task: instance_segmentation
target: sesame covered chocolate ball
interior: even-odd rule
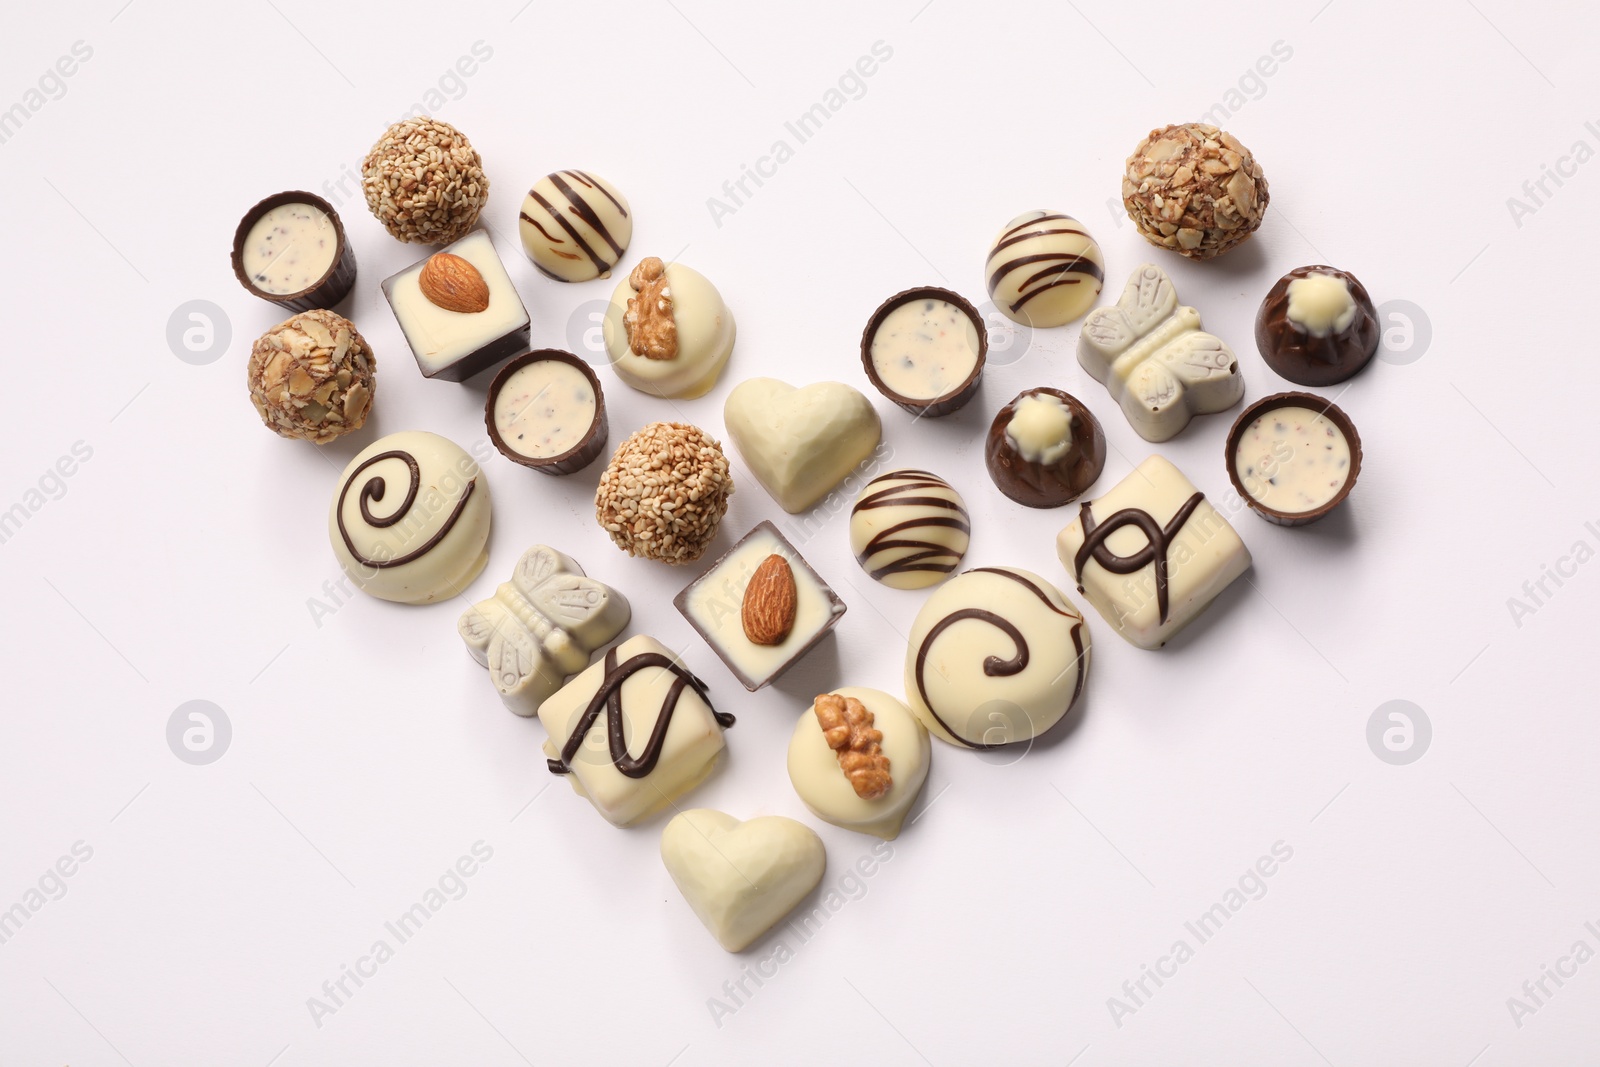
[[[403,120],[389,127],[370,151],[362,165],[362,184],[368,208],[391,235],[404,242],[437,245],[452,243],[472,230],[488,197],[489,182],[483,170],[481,158],[466,136],[449,124],[423,117]]]

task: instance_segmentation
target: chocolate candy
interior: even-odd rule
[[[265,425],[281,436],[324,444],[362,427],[370,411],[376,388],[375,358],[371,348],[351,321],[331,311],[321,309],[300,313],[272,328],[254,342],[246,370],[250,399]]]
[[[678,889],[704,926],[727,952],[740,952],[766,933],[818,886],[826,868],[826,849],[817,834],[800,822],[780,816],[763,816],[743,822],[727,814],[709,809],[693,809],[678,813],[663,829],[660,846],[662,860]]]
[[[1089,666],[1090,640],[1082,615],[1044,578],[1019,568],[989,567],[967,570],[934,593],[926,602],[913,622],[905,663],[904,683],[910,707],[931,733],[952,744],[981,750],[1030,739],[1053,727],[1079,698]]]
[[[701,274],[679,263],[666,264],[657,257],[646,257],[616,287],[602,322],[602,334],[613,369],[621,380],[633,388],[660,397],[686,399],[702,396],[712,388],[733,350],[736,336],[736,321],[715,286]]]
[[[763,521],[675,598],[674,604],[746,689],[752,692],[770,683],[800,659],[832,629],[846,611],[846,606],[770,521]],[[775,568],[780,571],[781,586],[767,577]]]
[[[1033,327],[1054,327],[1074,321],[1090,309],[1099,295],[1104,281],[1104,256],[1081,222],[1063,213],[1034,210],[1013,218],[993,241],[985,269],[989,295],[999,309],[1012,320]]]
[[[370,595],[395,602],[421,604],[460,594],[485,566],[491,514],[489,487],[473,458],[448,439],[423,431],[407,431],[383,437],[358,453],[342,474],[329,511],[329,535],[339,564],[355,584]]]
[[[579,471],[601,455],[608,439],[608,423],[603,395],[598,378],[586,362],[567,352],[544,349],[514,359],[497,374],[488,392],[485,408],[486,428],[495,447],[510,460],[548,475],[564,475]]]
[[[458,240],[474,228],[490,191],[480,156],[463,133],[449,124],[424,116],[404,119],[389,127],[369,152],[362,164],[362,185],[368,207],[389,233],[400,241],[440,246]]]
[[[1080,503],[1078,516],[1057,537],[1058,557],[1089,602],[1124,639],[1141,648],[1157,649],[1196,616],[1252,563],[1250,553],[1229,523],[1171,462],[1154,454],[1102,497]]]
[[[932,748],[926,728],[899,699],[878,690],[847,686],[819,697],[801,714],[789,744],[787,762],[789,777],[798,795],[815,816],[835,825],[889,840],[895,838],[926,780]]]
[[[253,295],[296,311],[332,308],[348,294],[358,274],[355,258],[338,214],[325,199],[303,191],[290,191],[271,196],[254,205],[244,216],[235,232],[231,260],[236,279]]]
[[[714,537],[734,489],[727,460],[718,442],[698,428],[688,424],[656,422],[645,426],[623,441],[602,473],[595,494],[596,519],[617,546],[632,556],[643,556],[676,565],[697,562]]]
[[[881,422],[872,404],[858,390],[837,382],[818,382],[799,389],[772,378],[753,378],[740,383],[729,395],[724,408],[724,421],[730,438],[759,482],[787,512],[798,513],[811,508],[874,451],[881,437]]]
[[[593,652],[617,637],[632,616],[628,601],[619,592],[587,576],[575,560],[545,545],[535,545],[521,556],[510,581],[500,586],[493,597],[467,610],[458,620],[458,630],[472,657],[487,670],[507,709],[526,717],[536,714],[541,703],[563,685],[568,677],[586,667]]]
[[[386,279],[381,286],[424,377],[460,382],[527,348],[530,328],[529,316],[485,229],[470,232],[445,249]]]
[[[703,781],[724,748],[723,730],[735,724],[733,716],[713,710],[705,686],[667,648],[649,636],[636,636],[608,650],[601,662],[594,663],[540,705],[538,715],[550,738],[543,745],[551,773],[568,776],[575,792],[584,797],[614,826],[628,826],[658,811]]]
[[[959,566],[969,544],[970,526],[968,513],[960,496],[946,481],[927,471],[905,468],[878,476],[864,486],[852,509],[849,531],[851,547],[863,569],[874,579],[898,590],[924,588],[943,580]]]
[[[861,341],[861,362],[870,382],[885,396],[906,411],[916,416],[941,417],[960,409],[977,393],[987,353],[987,333],[981,315],[967,300],[952,291],[936,287],[924,287],[900,292],[884,302],[869,319]]]
[[[1359,474],[1362,456],[1359,436],[1347,415],[1333,403],[1308,393],[1290,392],[1272,395],[1251,405],[1238,417],[1229,434],[1226,452],[1230,480],[1243,499],[1259,516],[1279,526],[1301,526],[1326,516],[1347,497]]]
[[[990,427],[985,450],[986,467],[997,488],[1010,499],[1033,508],[1052,508],[1070,502],[1088,489],[1100,475],[1105,459],[1105,438],[1099,423],[1083,404],[1068,393],[1044,386],[1023,392],[1000,410]]]
[[[1233,350],[1218,338],[1201,330],[1201,318],[1195,308],[1179,305],[1173,284],[1160,268],[1146,263],[1135,270],[1117,304],[1096,309],[1083,325],[1078,346],[1078,361],[1119,402],[1132,427],[1147,441],[1160,442],[1174,437],[1186,427],[1193,416],[1226,410],[1243,398],[1244,385]]]
[[[1231,135],[1213,126],[1200,123],[1183,123],[1152,130],[1126,161],[1122,190],[1124,204],[1138,231],[1151,243],[1194,259],[1208,259],[1224,253],[1249,237],[1260,225],[1270,198],[1267,180],[1250,151]]]
[[[588,172],[564,169],[541,178],[528,192],[519,215],[519,232],[524,249],[541,273],[560,282],[577,282],[609,277],[631,240],[633,225],[626,198],[608,182]]]
[[[1275,372],[1297,385],[1324,386],[1342,382],[1363,370],[1377,352],[1381,333],[1372,300],[1360,282],[1347,272],[1327,266],[1315,265],[1293,269],[1275,284],[1262,303],[1256,319],[1255,338],[1262,357]]]

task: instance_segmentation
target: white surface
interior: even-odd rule
[[[486,4],[274,5],[111,1],[15,10],[0,43],[0,106],[9,106],[80,39],[94,53],[0,150],[6,217],[6,508],[78,442],[93,454],[0,550],[6,682],[0,762],[0,908],[19,900],[79,840],[94,853],[0,950],[0,1062],[24,1064],[599,1063],[1555,1064],[1593,1057],[1600,962],[1589,961],[1518,1028],[1506,1002],[1581,939],[1600,949],[1594,653],[1600,519],[1587,336],[1564,305],[1589,300],[1588,218],[1600,167],[1570,154],[1600,141],[1591,10],[1576,4],[1245,3],[1203,18],[1192,5],[994,4],[976,18],[953,0],[814,4],[784,12],[691,0],[618,6]],[[1250,341],[1257,301],[1287,268],[1324,261],[1355,271],[1378,301],[1410,300],[1432,319],[1432,348],[1408,366],[1379,361],[1340,397],[1367,449],[1361,481],[1341,516],[1300,531],[1237,517],[1257,567],[1164,652],[1129,648],[1096,618],[1086,714],[1013,765],[939,746],[927,788],[933,806],[876,862],[870,840],[811,819],[782,772],[796,707],[840,682],[898,691],[904,632],[923,596],[874,586],[848,556],[844,511],[814,513],[802,550],[851,605],[837,635],[772,689],[746,696],[669,603],[695,572],[622,557],[592,523],[596,471],[552,480],[491,455],[493,559],[466,599],[483,599],[532,542],[555,544],[633,600],[634,628],[680,648],[733,713],[729,763],[691,804],[807,820],[829,845],[827,876],[853,894],[719,1027],[706,1004],[761,959],[722,953],[679,898],[656,852],[661,821],[618,832],[544,770],[539,725],[508,714],[453,630],[460,603],[408,609],[355,594],[315,622],[307,603],[338,577],[323,521],[339,468],[377,433],[416,428],[480,440],[484,387],[421,380],[377,285],[415,257],[366,215],[349,176],[380,131],[481,42],[493,52],[437,114],[469,132],[494,182],[487,217],[544,345],[567,347],[570,315],[602,306],[615,280],[566,287],[540,277],[517,248],[515,214],[529,182],[557,167],[589,167],[618,184],[638,214],[629,258],[680,255],[717,284],[742,325],[730,368],[710,396],[677,405],[632,392],[604,371],[615,441],[644,420],[682,415],[719,434],[725,392],[749,375],[858,380],[858,332],[882,298],[911,284],[948,284],[980,302],[983,257],[998,224],[1035,205],[1069,211],[1094,227],[1115,293],[1133,265],[1154,256],[1241,359],[1250,399],[1280,388]],[[322,450],[272,437],[251,412],[242,377],[250,339],[282,317],[231,278],[227,245],[242,210],[280,188],[306,188],[338,202],[361,266],[349,312],[379,353],[376,415],[357,438]],[[1207,112],[1281,41],[1292,53],[1225,124],[1263,160],[1273,200],[1257,240],[1200,266],[1148,249],[1110,208],[1122,158],[1151,126]],[[996,409],[1027,385],[1060,385],[1091,406],[1112,444],[1103,487],[1151,452],[1075,362],[1071,327],[1041,333],[1019,363],[992,360],[981,397],[955,418],[919,423],[879,402],[894,463],[932,468],[961,488],[976,519],[969,565],[1023,565],[1066,584],[1051,543],[1067,514],[1021,509],[987,484],[979,435]],[[1280,840],[1294,850],[1252,899],[1119,1029],[1106,1006]],[[306,1004],[464,857],[473,876],[318,1028]],[[1367,749],[1367,718],[1391,698],[1424,707],[1435,737],[1420,762],[1390,767]],[[188,766],[168,751],[166,721],[191,698],[226,709],[232,747],[211,766]],[[169,314],[193,298],[225,308],[233,343],[206,367],[177,360],[164,339]],[[1224,415],[1201,418],[1162,451],[1213,496],[1225,492]],[[803,145],[786,129],[881,39],[894,53]],[[781,137],[794,152],[718,227],[705,203]],[[736,464],[740,484],[719,548],[766,516],[796,528]],[[1550,566],[1571,575],[1517,625],[1506,602]],[[1568,172],[1519,223],[1505,203],[1547,164]]]

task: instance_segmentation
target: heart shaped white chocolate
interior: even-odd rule
[[[724,419],[728,434],[756,478],[788,513],[800,513],[818,502],[876,449],[881,437],[881,423],[869,400],[856,389],[839,382],[819,382],[800,388],[772,378],[753,378],[739,384],[725,402]]]
[[[712,809],[691,809],[677,814],[662,831],[661,857],[673,880],[699,919],[728,952],[737,952],[748,946],[784,917],[821,882],[826,863],[825,847],[818,835],[803,824],[782,816],[763,816],[744,822]]]

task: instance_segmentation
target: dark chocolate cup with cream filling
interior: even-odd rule
[[[599,379],[587,362],[566,351],[547,349],[530,352],[512,360],[497,373],[489,388],[485,405],[485,423],[491,441],[502,455],[514,462],[552,476],[575,473],[587,466],[600,456],[605,449],[608,437],[608,421],[604,398]],[[544,361],[563,363],[578,369],[588,382],[594,394],[595,412],[592,421],[576,445],[564,452],[546,457],[532,457],[517,451],[503,437],[495,418],[496,403],[502,390],[517,371],[531,364]]]
[[[1226,437],[1225,460],[1231,485],[1247,505],[1260,517],[1273,524],[1288,527],[1304,526],[1323,518],[1344,501],[1356,483],[1362,464],[1361,440],[1353,423],[1341,408],[1321,396],[1297,391],[1291,391],[1271,395],[1253,403],[1238,416]],[[1248,491],[1238,473],[1236,459],[1240,442],[1249,426],[1262,415],[1287,407],[1299,407],[1314,410],[1340,431],[1349,447],[1350,462],[1346,478],[1332,498],[1315,508],[1298,512],[1281,511],[1264,504]]]
[[[986,361],[987,333],[982,316],[972,304],[959,294],[941,287],[919,287],[900,292],[888,298],[873,312],[862,335],[861,359],[866,375],[875,388],[887,398],[912,415],[922,417],[940,417],[951,414],[966,405],[977,393]],[[872,343],[878,331],[890,313],[907,303],[925,299],[943,301],[955,306],[970,319],[976,331],[978,342],[975,364],[969,375],[957,388],[939,396],[928,398],[908,397],[894,390],[883,382],[872,358]]]
[[[337,212],[325,199],[305,191],[286,191],[263,199],[245,213],[235,232],[231,255],[232,269],[240,284],[254,296],[298,312],[332,308],[344,299],[354,285],[357,273],[355,256]],[[296,292],[284,294],[269,293],[259,289],[243,267],[244,244],[256,222],[271,209],[290,204],[306,204],[323,212],[333,225],[338,245],[334,259],[327,271],[313,284]]]

